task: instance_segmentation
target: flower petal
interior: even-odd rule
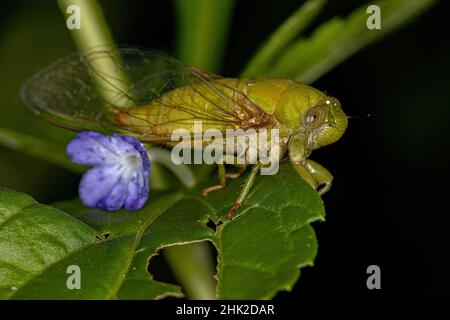
[[[135,149],[140,155],[142,163],[142,169],[138,171],[135,170],[135,174],[130,179],[128,186],[128,195],[125,201],[124,207],[128,210],[139,210],[144,205],[148,198],[149,190],[150,162],[147,152],[145,148],[142,143],[135,139],[131,137],[116,135],[118,134],[113,134],[112,137],[119,136],[125,141],[133,145]]]
[[[101,164],[110,163],[117,161],[117,158],[123,157],[137,152],[146,157],[146,151],[142,144],[137,140],[135,138],[122,136],[118,134],[114,134],[111,136],[104,135],[100,133],[91,131],[80,132],[68,145],[66,149],[67,153],[73,162],[82,165],[92,166]]]
[[[82,201],[86,206],[103,209],[108,211],[119,210],[122,206],[129,210],[138,210],[143,206],[148,198],[149,187],[150,162],[145,147],[137,139],[116,134],[108,136],[95,132],[88,132],[79,133],[67,147],[67,152],[73,162],[94,167],[83,176],[79,188],[79,194]]]
[[[108,211],[113,211],[121,209],[124,205],[126,199],[128,195],[128,185],[126,181],[124,182],[122,179],[117,182],[106,196],[97,203],[96,207]]]
[[[128,195],[125,201],[124,207],[128,210],[139,210],[144,205],[148,198],[149,192],[148,179],[148,175],[142,174],[137,172],[130,180],[128,184]]]
[[[119,165],[113,164],[93,168],[83,175],[79,187],[79,196],[84,205],[94,208],[98,208],[110,211],[113,210],[118,210],[123,204],[123,200],[119,206],[118,200],[113,207],[108,201],[109,208],[105,204],[105,200],[110,194],[114,187],[118,184],[122,185],[121,179],[121,175],[118,173],[120,169]]]
[[[66,150],[72,162],[82,165],[92,166],[102,164],[114,162],[117,156],[108,142],[108,137],[96,132],[86,131],[78,134],[67,146]]]

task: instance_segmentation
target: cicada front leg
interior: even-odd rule
[[[289,145],[289,155],[292,166],[303,179],[314,189],[321,195],[327,192],[331,187],[333,177],[328,170],[319,164],[307,158],[311,152],[311,150],[308,146],[308,139],[303,132],[299,131],[290,138]]]
[[[306,165],[311,174],[315,180],[317,182],[318,186],[316,190],[318,191],[319,195],[322,195],[329,191],[332,185],[333,176],[332,175],[327,169],[316,162],[312,160],[308,159],[306,161]]]
[[[309,184],[321,195],[325,194],[331,188],[333,177],[329,171],[325,168],[316,162],[307,158],[303,164],[305,165],[293,163],[292,166],[303,179]]]

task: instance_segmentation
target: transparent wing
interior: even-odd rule
[[[226,124],[234,128],[246,123],[256,126],[264,126],[268,118],[264,112],[247,98],[245,94],[223,82],[221,77],[185,65],[175,59],[157,51],[139,48],[121,48],[117,49],[97,49],[84,54],[73,54],[56,62],[40,72],[26,82],[21,92],[22,101],[34,112],[52,123],[73,130],[92,130],[106,132],[125,131],[146,141],[167,141],[170,134],[160,129],[175,122],[181,125],[197,119],[219,124]],[[160,114],[156,117],[140,116],[134,111],[137,107],[148,106],[159,98],[164,107],[146,111],[146,113],[170,113],[170,110],[182,111],[185,116],[180,118]],[[194,94],[183,96],[178,96],[174,99],[160,99],[174,89],[189,86]],[[123,117],[135,117],[139,120],[124,126]],[[201,107],[206,100],[213,106],[207,110]]]

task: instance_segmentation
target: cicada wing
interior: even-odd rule
[[[235,89],[224,84],[219,76],[190,67],[158,51],[140,48],[129,48],[107,49],[99,48],[83,54],[73,54],[54,63],[31,78],[22,88],[21,96],[25,104],[34,112],[51,122],[63,127],[77,131],[90,130],[105,132],[123,132],[149,142],[156,141],[161,142],[170,141],[170,134],[166,133],[162,134],[157,128],[174,121],[178,121],[182,124],[194,120],[203,120],[221,124],[227,123],[232,127],[236,127],[247,118],[256,117],[263,112],[242,93]],[[185,110],[188,115],[183,121],[168,119],[164,121],[153,122],[147,118],[140,120],[140,127],[127,126],[118,118],[117,114],[136,116],[132,111],[135,107],[147,106],[174,89],[188,86],[202,98],[195,101],[208,100],[214,107],[207,112],[192,105],[192,96],[181,97],[175,101],[165,100],[165,110]],[[157,119],[164,119],[163,115]]]
[[[24,103],[35,113],[51,122],[69,129],[78,130],[116,131],[124,129],[112,115],[115,108],[126,108],[149,103],[166,92],[172,90],[173,86],[184,85],[189,79],[184,80],[185,76],[189,76],[190,72],[188,68],[176,60],[164,54],[151,50],[135,48],[103,49],[99,48],[84,54],[76,53],[57,61],[34,76],[26,82],[21,91],[21,97]]]

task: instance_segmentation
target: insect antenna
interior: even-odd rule
[[[345,116],[349,119],[366,119],[371,117],[371,114],[365,114],[367,115],[359,116]]]

